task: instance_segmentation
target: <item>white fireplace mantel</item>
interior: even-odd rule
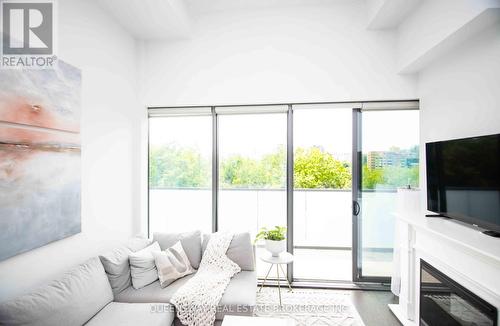
[[[413,227],[419,232],[424,232],[434,236],[442,241],[446,241],[459,247],[464,251],[471,255],[500,267],[500,238],[495,238],[482,233],[481,230],[473,226],[451,219],[443,218],[425,217],[424,213],[412,217],[411,215],[398,213],[397,216],[398,219],[407,223]]]
[[[396,214],[397,226],[396,230],[399,243],[394,244],[399,247],[400,255],[396,262],[399,266],[401,281],[401,288],[399,304],[388,306],[404,326],[418,326],[419,297],[420,260],[423,259],[477,295],[495,306],[500,310],[500,239],[491,237],[482,233],[479,229],[455,220],[443,218],[433,218],[425,217],[426,212],[420,210],[421,195],[419,191],[413,190],[409,191],[401,190],[398,194],[398,209]]]

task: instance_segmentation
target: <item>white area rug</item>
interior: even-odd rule
[[[254,316],[280,318],[290,318],[296,321],[296,326],[320,326],[324,325],[341,326],[365,326],[352,302],[351,293],[346,291],[328,290],[294,289],[292,293],[288,292],[288,289],[282,289],[282,307],[279,306],[278,289],[265,287],[261,293],[257,293],[257,305]]]

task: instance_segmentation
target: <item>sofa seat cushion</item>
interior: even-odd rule
[[[218,312],[216,316],[216,320],[221,320],[225,314],[234,315],[252,315],[256,302],[257,277],[256,272],[242,271],[234,276],[228,286],[220,302]],[[178,280],[167,287],[162,289],[158,281],[136,291],[133,287],[127,288],[115,297],[115,301],[132,303],[139,302],[145,303],[152,302],[169,303],[174,293],[196,274],[192,274]]]
[[[195,274],[192,274],[177,280],[165,288],[162,289],[158,280],[144,287],[137,290],[131,286],[115,296],[115,302],[138,303],[148,303],[152,302],[169,303],[174,293],[190,279]]]
[[[216,316],[216,320],[222,320],[226,314],[233,315],[252,316],[256,302],[257,278],[257,273],[254,271],[242,271],[234,276],[228,286],[219,304],[219,308]]]
[[[88,326],[107,326],[111,325],[130,326],[144,325],[153,326],[168,326],[172,325],[175,315],[174,308],[170,304],[160,303],[125,303],[111,302],[105,307],[86,324]]]
[[[58,279],[51,282],[30,294],[24,295],[16,299],[0,304],[0,325],[45,325],[49,326],[60,325],[82,325],[113,300],[113,294],[103,267],[99,259],[95,257],[67,272]]]

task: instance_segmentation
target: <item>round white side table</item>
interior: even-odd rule
[[[265,277],[264,281],[259,290],[261,292],[274,265],[276,265],[276,268],[278,284],[279,299],[280,307],[282,304],[281,297],[280,274],[280,270],[285,278],[288,285],[289,291],[292,292],[292,288],[287,278],[282,266],[283,265],[289,264],[293,262],[293,255],[287,252],[283,252],[277,257],[273,256],[269,253],[259,258],[265,262],[271,264],[271,265]]]

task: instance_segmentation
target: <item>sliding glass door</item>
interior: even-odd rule
[[[337,280],[350,281],[352,276],[352,237],[351,191],[352,173],[351,169],[352,149],[352,108],[332,105],[303,105],[294,107],[294,185],[293,234],[295,259],[293,273],[295,279],[310,280]]]
[[[419,181],[419,112],[415,110],[388,110],[379,109],[358,111],[355,117],[357,124],[358,140],[356,145],[358,151],[356,169],[357,174],[354,198],[355,239],[357,248],[355,260],[354,281],[388,281],[391,274],[393,253],[394,217],[397,189],[401,187],[418,187]]]
[[[205,233],[215,231],[249,232],[253,238],[261,227],[287,226],[288,230],[288,251],[295,255],[294,263],[288,266],[287,278],[298,281],[389,282],[392,262],[394,221],[397,187],[418,187],[419,157],[419,121],[418,102],[263,105],[233,107],[157,108],[149,110],[149,232],[178,232],[199,229]],[[268,267],[258,258],[266,253],[263,244],[257,244],[257,275],[264,277]]]

